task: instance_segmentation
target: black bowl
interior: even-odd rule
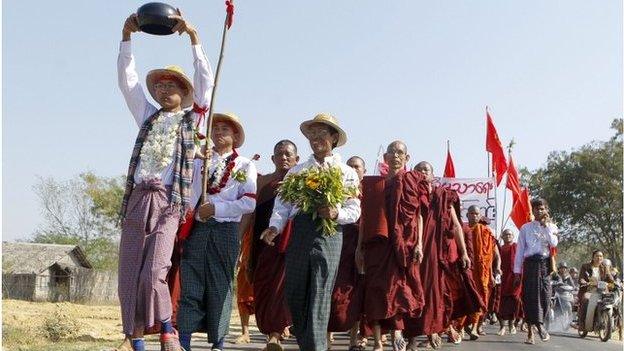
[[[137,10],[138,22],[141,31],[151,34],[158,35],[168,35],[173,34],[172,28],[176,25],[177,20],[168,18],[169,15],[176,15],[178,14],[175,8],[165,3],[151,2],[143,5]]]

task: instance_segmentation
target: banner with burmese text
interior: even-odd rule
[[[455,190],[459,196],[461,204],[461,221],[468,222],[466,215],[468,207],[475,205],[481,207],[481,214],[488,218],[491,227],[494,233],[497,233],[496,228],[497,219],[496,204],[496,194],[495,177],[489,178],[435,178],[434,185]]]

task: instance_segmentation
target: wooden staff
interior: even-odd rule
[[[234,6],[233,8],[233,0],[226,1],[227,11],[227,15],[224,22],[220,52],[216,70],[213,88],[211,95],[206,131],[206,148],[202,175],[202,194],[200,203],[205,203],[207,199],[208,178],[209,168],[212,156],[211,147],[211,136],[213,117],[213,108],[215,101],[215,99],[222,61],[224,56],[224,51],[228,29],[229,29],[232,23]]]

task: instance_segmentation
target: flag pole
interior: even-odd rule
[[[506,203],[507,193],[507,188],[509,175],[508,171],[505,178],[505,186],[503,189],[504,193],[503,200],[503,209],[502,213],[503,217],[501,217],[501,223],[502,225],[501,230],[503,230],[507,222],[508,218],[504,220],[505,216]],[[509,142],[508,149],[508,157],[510,160],[511,156],[512,148],[514,143],[513,139]]]
[[[206,148],[202,176],[202,193],[200,203],[202,204],[207,201],[208,175],[212,157],[211,136],[213,117],[213,108],[215,104],[215,99],[224,53],[225,46],[228,30],[231,25],[234,7],[233,6],[233,0],[226,1],[227,13],[223,28],[221,44],[219,57],[215,74],[214,82],[212,90],[206,129]]]

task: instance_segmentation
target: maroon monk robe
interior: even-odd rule
[[[516,243],[512,243],[501,246],[500,248],[501,264],[502,275],[501,286],[501,303],[499,309],[499,318],[505,320],[514,320],[522,317],[521,294],[521,285],[514,286],[514,277],[513,268],[517,245]]]
[[[386,236],[367,233],[369,228],[363,228],[365,268],[365,294],[364,313],[369,324],[378,322],[383,330],[403,330],[403,318],[418,315],[423,305],[423,292],[418,264],[413,263],[413,254],[418,238],[418,224],[417,215],[420,210],[420,203],[427,193],[427,183],[420,173],[412,171],[406,172],[402,171],[385,184],[384,205],[375,201],[371,201],[363,180],[362,223],[366,223],[366,216],[381,209],[385,210],[388,227]]]
[[[263,334],[282,333],[286,327],[292,325],[291,317],[284,296],[285,266],[285,253],[291,233],[292,225],[290,221],[275,241],[276,246],[268,246],[259,239],[262,232],[268,227],[274,204],[279,180],[275,180],[257,191],[257,202],[253,226],[254,236],[251,265],[253,272],[253,288],[255,295],[255,309],[256,323],[259,329]]]
[[[456,192],[437,187],[433,189],[431,193],[424,202],[422,211],[424,224],[423,237],[423,248],[424,258],[420,268],[420,272],[423,286],[426,291],[424,305],[421,316],[417,318],[411,318],[406,321],[404,332],[405,336],[412,337],[444,332],[450,321],[445,314],[450,310],[446,307],[450,304],[449,295],[445,281],[445,273],[443,267],[447,265],[444,249],[446,239],[454,236],[453,222],[448,210],[452,207],[457,207],[459,199]]]
[[[492,282],[490,282],[490,293],[488,305],[488,310],[487,308],[488,313],[493,313],[498,315],[499,310],[502,296],[501,293],[501,284],[496,285]],[[500,244],[496,240],[496,244],[498,248],[500,254]],[[492,267],[492,274],[494,274],[494,267]],[[494,260],[493,263],[494,266]]]
[[[445,282],[452,302],[447,315],[449,319],[445,325],[449,324],[453,321],[479,311],[485,308],[485,302],[481,299],[472,275],[472,271],[468,269],[463,269],[456,242],[454,238],[446,238],[447,248],[446,247],[448,268],[445,267]],[[468,230],[468,233],[464,232],[464,239],[468,256],[473,261],[473,255],[471,234]]]
[[[339,265],[332,296],[330,315],[328,326],[328,332],[344,332],[349,330],[359,321],[362,310],[364,291],[363,280],[358,271],[355,262],[355,252],[357,247],[359,232],[359,224],[348,224],[343,227],[343,241]]]

